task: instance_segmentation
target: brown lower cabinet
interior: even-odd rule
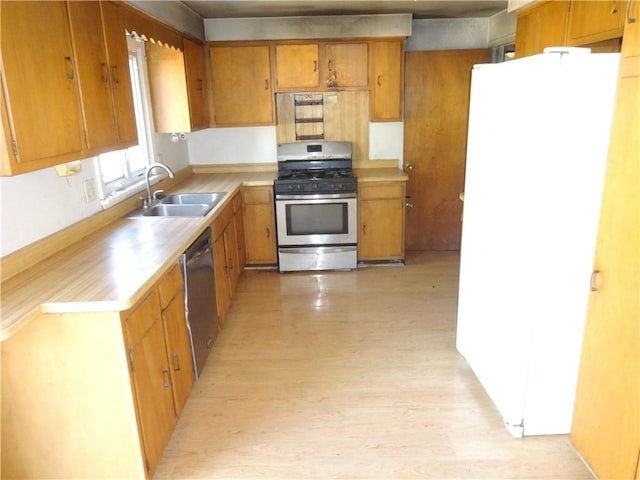
[[[377,182],[367,185],[358,185],[358,261],[392,260],[402,260],[404,256],[405,186],[405,182]]]
[[[241,274],[245,264],[244,245],[240,245],[239,239],[244,239],[244,229],[242,209],[242,198],[239,191],[215,219],[212,224],[214,268],[214,273],[216,288],[216,301],[220,324],[219,328],[223,324],[225,317],[231,305],[231,301]]]
[[[2,343],[1,446],[2,478],[39,479],[44,478],[116,478],[147,479],[152,477],[193,383],[193,372],[182,295],[182,278],[177,264],[147,294],[136,306],[126,312],[87,312],[39,315]]]
[[[277,264],[275,211],[272,186],[245,186],[242,191],[246,242],[246,263],[252,265],[272,265]]]

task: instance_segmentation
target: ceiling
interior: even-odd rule
[[[447,18],[486,17],[491,16],[507,8],[507,0],[389,0],[385,1],[353,0],[197,0],[182,0],[183,3],[204,18],[278,17],[291,16],[338,15],[373,14],[412,13],[415,18]]]

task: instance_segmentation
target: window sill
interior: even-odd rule
[[[102,199],[99,202],[103,210],[105,210],[141,192],[145,192],[144,195],[146,198],[146,186],[144,180],[140,180],[112,192],[108,194]],[[161,175],[155,175],[151,177],[150,185],[152,185],[157,183],[161,177]]]

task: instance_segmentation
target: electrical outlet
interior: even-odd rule
[[[98,200],[97,199],[97,195],[96,195],[94,179],[92,178],[84,181],[83,185],[85,198],[87,203]]]

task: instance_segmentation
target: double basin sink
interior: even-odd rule
[[[197,217],[204,216],[212,210],[222,199],[226,193],[224,192],[213,192],[211,193],[179,193],[168,195],[157,202],[146,208],[137,211],[132,214],[132,218],[155,217]]]

